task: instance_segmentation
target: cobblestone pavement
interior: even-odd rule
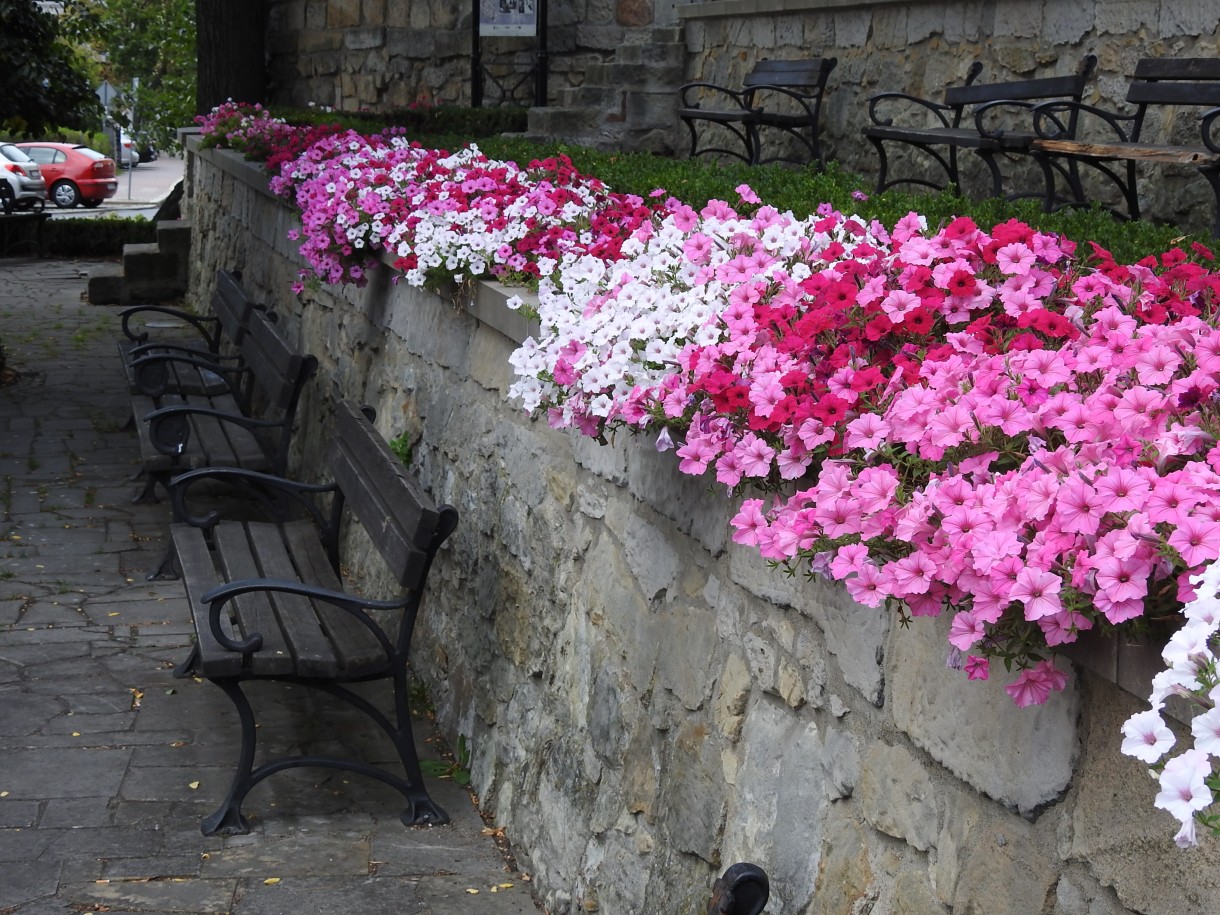
[[[253,791],[245,807],[255,826],[249,836],[207,838],[198,823],[222,798],[239,742],[235,714],[220,690],[206,682],[172,679],[172,669],[189,646],[189,614],[179,581],[145,581],[166,546],[167,505],[131,505],[138,452],[114,342],[119,333],[115,310],[82,303],[88,262],[4,258],[0,263],[0,337],[17,380],[0,388],[0,915],[82,912],[199,913],[430,913],[434,915],[538,912],[524,880],[509,867],[466,792],[452,782],[429,778],[430,791],[455,819],[449,827],[405,828],[398,822],[398,796],[380,783],[329,770],[296,770],[275,775]],[[311,729],[342,745],[361,745],[368,735],[361,721],[328,715],[298,691],[261,716],[260,741],[295,743]],[[430,725],[422,724],[421,757],[436,759]]]

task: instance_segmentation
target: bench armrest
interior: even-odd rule
[[[893,117],[880,117],[878,109],[891,105],[900,110],[922,110],[933,113],[945,128],[952,126],[947,113],[956,111],[955,107],[902,92],[884,92],[869,97],[868,114],[872,123],[881,126],[894,126]]]
[[[752,110],[747,103],[747,91],[739,91],[707,82],[692,82],[684,85],[679,89],[680,97],[680,107],[697,109],[702,107],[701,101],[697,96],[700,90],[710,92],[716,96],[721,96],[731,101],[745,113]]]
[[[410,601],[409,597],[397,600],[377,600],[287,579],[253,578],[239,580],[213,588],[201,596],[201,600],[208,604],[210,630],[217,642],[226,649],[243,654],[256,652],[262,648],[263,640],[261,633],[250,633],[245,639],[235,640],[225,633],[221,624],[221,613],[225,604],[241,595],[254,592],[292,594],[327,603],[351,615],[370,631],[380,644],[388,657],[393,657],[394,648],[383,630],[366,611],[391,611],[403,609]]]
[[[1220,119],[1220,106],[1206,111],[1201,117],[1201,132],[1204,145],[1212,152],[1220,154],[1220,141],[1216,136],[1216,126]]]
[[[1012,99],[998,99],[981,105],[975,109],[974,118],[976,128],[981,136],[996,139],[1003,137],[1007,131],[1013,129],[1017,121],[1022,122],[1018,132],[1029,134],[1033,131],[1033,110],[1038,103],[1024,100]]]
[[[181,454],[190,438],[190,425],[188,418],[192,416],[208,417],[220,422],[240,426],[251,431],[262,429],[283,429],[284,421],[262,420],[211,408],[188,404],[176,404],[157,409],[144,416],[143,420],[149,423],[149,431],[152,444],[162,454],[173,456]]]
[[[821,101],[822,91],[804,91],[790,87],[776,85],[764,84],[751,87],[745,92],[746,102],[751,109],[761,112],[765,111],[765,105],[759,104],[760,97],[769,94],[776,94],[792,100],[803,109],[808,117],[812,118],[814,114],[814,106]]]
[[[204,316],[173,307],[151,304],[130,306],[121,312],[121,330],[128,339],[136,343],[145,343],[149,337],[147,330],[140,332],[133,331],[131,321],[138,316],[142,317],[147,314],[163,315],[183,322],[194,328],[207,344],[209,350],[215,352],[219,349],[220,335],[219,317],[213,316]]]
[[[140,348],[155,347],[158,351],[144,353],[131,361],[131,376],[136,389],[143,395],[154,398],[162,396],[167,391],[170,366],[181,366],[195,368],[201,373],[209,373],[216,376],[217,387],[208,391],[212,394],[235,390],[242,376],[250,374],[250,369],[240,363],[240,358],[203,354],[180,348],[173,352],[161,352],[159,344],[148,344]]]
[[[213,509],[201,515],[192,515],[189,505],[192,487],[201,483],[209,484],[206,500],[214,503],[215,495],[214,487],[218,484],[239,492],[244,496],[257,502],[266,512],[269,517],[280,523],[288,521],[294,508],[298,508],[313,519],[319,528],[325,529],[331,524],[318,504],[316,496],[339,492],[335,483],[307,483],[267,473],[231,467],[206,467],[178,474],[169,481],[168,488],[175,516],[191,526],[210,531],[221,519],[221,512]],[[332,521],[336,513],[332,507]]]
[[[1081,117],[1104,124],[1113,132],[1114,138],[1121,142],[1130,142],[1129,129],[1124,125],[1134,125],[1135,115],[1128,115],[1086,103],[1060,99],[1037,104],[1032,110],[1034,131],[1040,139],[1075,139],[1078,132],[1076,125]]]

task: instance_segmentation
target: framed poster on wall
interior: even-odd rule
[[[538,0],[480,0],[479,33],[482,37],[497,36],[522,36],[531,37],[536,35],[538,22],[537,9]]]

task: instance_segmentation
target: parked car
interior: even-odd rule
[[[90,208],[97,206],[117,192],[118,185],[114,160],[86,146],[46,141],[15,143],[39,166],[48,187],[48,198],[61,208],[73,208],[80,205]]]
[[[133,168],[139,164],[140,158],[137,147],[133,139],[124,130],[118,133],[119,139],[115,159],[121,168]]]
[[[41,209],[45,206],[46,196],[46,183],[37,164],[21,150],[11,143],[0,143],[0,196],[4,211],[8,213],[12,208],[25,209]]]

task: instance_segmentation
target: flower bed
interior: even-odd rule
[[[271,186],[301,208],[301,252],[326,283],[363,282],[368,271],[390,262],[412,285],[487,275],[535,287],[541,334],[514,353],[515,398],[554,425],[602,438],[621,428],[655,436],[658,449],[673,449],[682,472],[711,477],[740,502],[732,537],[783,567],[840,580],[860,604],[892,604],[905,617],[953,614],[948,657],[969,679],[987,679],[996,660],[1014,674],[1005,688],[1018,705],[1040,704],[1068,681],[1053,652],[1093,627],[1130,627],[1198,599],[1197,576],[1220,555],[1220,448],[1216,447],[1220,344],[1215,315],[1220,279],[1202,245],[1120,265],[1102,250],[1010,222],[985,229],[964,217],[933,228],[914,212],[892,227],[826,208],[804,219],[768,207],[743,185],[735,202],[714,201],[697,211],[660,191],[647,200],[616,193],[557,158],[521,166],[489,159],[472,146],[452,154],[420,147],[395,130],[371,137],[316,128],[308,143],[263,111],[218,111],[204,127],[214,138],[231,133],[245,149],[287,148]],[[1191,642],[1195,688],[1211,659],[1209,633]],[[1191,786],[1211,772],[1206,749],[1189,759]],[[1212,801],[1207,786],[1184,802],[1193,814]],[[1164,767],[1172,789],[1183,763]]]

